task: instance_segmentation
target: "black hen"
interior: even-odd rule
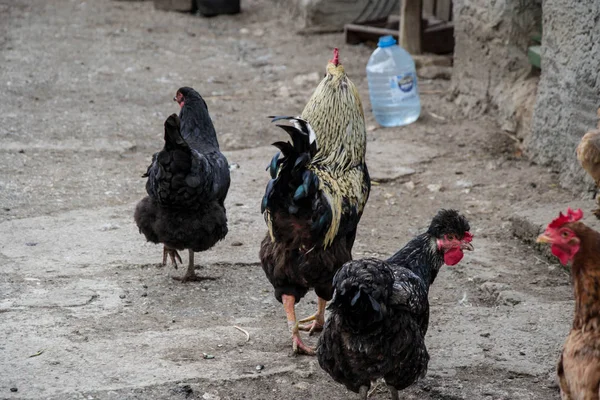
[[[416,237],[388,260],[366,259],[349,261],[340,269],[334,278],[335,295],[330,306],[331,314],[326,323],[317,349],[320,366],[335,380],[366,399],[371,382],[383,377],[394,399],[398,399],[398,391],[407,387],[425,375],[429,358],[424,339],[428,327],[429,313],[428,292],[442,264],[455,265],[462,259],[463,250],[472,250],[470,228],[466,219],[453,210],[441,210],[433,219],[428,231]]]
[[[206,104],[200,95],[192,88],[183,87],[179,89],[175,98],[181,107],[180,116],[173,114],[165,122],[165,144],[163,150],[154,154],[152,162],[144,176],[148,178],[146,185],[147,196],[138,203],[134,217],[140,231],[148,241],[164,244],[163,257],[164,266],[169,255],[175,265],[182,260],[176,250],[189,249],[189,262],[187,271],[183,278],[173,278],[184,281],[200,280],[194,271],[194,252],[209,250],[217,242],[225,237],[228,231],[224,202],[230,185],[230,176],[228,162],[219,149],[215,131]]]

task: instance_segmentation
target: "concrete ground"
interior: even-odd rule
[[[258,246],[266,228],[258,206],[268,178],[265,168],[275,150],[269,144],[284,137],[264,116],[299,113],[322,74],[333,47],[340,47],[341,60],[361,93],[369,126],[368,162],[375,184],[360,226],[353,256],[387,256],[424,229],[439,207],[455,207],[470,218],[476,250],[456,266],[443,268],[429,294],[432,309],[427,340],[431,360],[427,377],[402,393],[405,399],[446,399],[543,400],[559,398],[553,368],[572,319],[573,299],[568,271],[530,245],[537,232],[568,204],[592,210],[594,201],[577,199],[558,188],[556,174],[523,158],[510,139],[488,119],[463,120],[448,96],[448,81],[421,80],[423,112],[419,121],[405,128],[379,129],[371,114],[364,68],[372,47],[344,45],[343,35],[297,36],[285,7],[267,0],[243,0],[243,14],[206,19],[192,15],[155,11],[151,2],[56,0],[44,2],[0,1],[0,215],[0,399],[224,399],[355,398],[351,392],[333,382],[310,356],[291,357],[285,315],[258,263]],[[145,242],[133,222],[133,206],[145,195],[143,174],[152,154],[162,147],[162,121],[178,109],[172,98],[178,86],[193,86],[205,95],[222,147],[234,169],[227,203],[230,231],[225,241],[197,257],[199,272],[217,280],[182,285],[169,277],[184,271],[158,267],[162,248]],[[300,303],[301,316],[317,307],[312,293]],[[383,400],[389,396],[382,388],[370,397]]]

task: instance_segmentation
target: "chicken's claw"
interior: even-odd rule
[[[309,336],[312,336],[314,332],[319,332],[323,330],[324,323],[324,319],[321,321],[317,318],[314,316],[312,316],[298,322],[307,322],[312,320],[312,323],[305,325],[299,325],[298,328],[300,330],[309,332]]]
[[[315,349],[305,345],[302,341],[299,335],[299,333],[295,333],[292,337],[293,353],[296,354],[303,354],[307,355],[314,356],[316,353]]]
[[[177,261],[182,264],[182,260],[176,249],[169,248],[165,246],[164,245],[163,253],[163,257],[162,266],[166,266],[167,262],[167,257],[169,257],[176,270],[178,267]]]

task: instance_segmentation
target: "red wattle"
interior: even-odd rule
[[[459,248],[454,248],[449,250],[444,253],[444,263],[447,265],[455,265],[460,262],[464,255],[462,250]]]
[[[557,246],[552,245],[554,246],[551,246],[551,250],[552,254],[556,256],[560,260],[561,264],[566,266],[572,257],[572,256]]]

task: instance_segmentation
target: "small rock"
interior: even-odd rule
[[[413,181],[409,181],[409,182],[404,183],[404,185],[407,189],[411,191],[415,189],[415,183]]]
[[[120,228],[119,225],[114,224],[110,223],[106,224],[104,224],[100,229],[100,231],[104,231],[115,230]]]
[[[522,350],[518,353],[523,356],[526,355],[525,351]]]
[[[265,31],[261,29],[258,29],[253,32],[254,37],[255,36],[260,37],[264,35]]]
[[[467,180],[461,180],[463,179],[456,181],[455,185],[458,187],[463,188],[469,188],[473,187],[473,183]]]
[[[264,369],[264,365],[257,365],[255,368],[256,370],[260,372],[261,371]]]
[[[145,289],[146,289],[149,287],[145,284],[141,286]]]
[[[25,245],[28,246],[32,247],[37,245],[39,243],[35,242],[26,242]]]
[[[203,358],[206,359],[214,359],[215,357],[215,356],[210,354],[204,353],[203,354]]]
[[[481,333],[480,336],[486,338],[490,337],[490,333],[488,332],[484,332],[486,333]]]
[[[442,188],[442,185],[440,184],[429,184],[428,186],[427,184],[427,189],[431,192],[440,192]]]
[[[290,90],[289,88],[285,86],[282,86],[278,88],[276,94],[279,97],[290,97]]]
[[[394,181],[412,175],[416,172],[414,169],[408,167],[400,166],[397,166],[384,169],[375,172],[371,175],[371,179],[378,182],[383,183]]]
[[[141,297],[146,297],[149,295],[145,292],[144,291],[141,295]]]
[[[122,294],[118,296],[122,299],[125,299],[126,297],[126,295],[124,294]]]
[[[299,389],[302,390],[308,390],[310,387],[310,385],[306,382],[301,381],[301,382],[296,383],[294,386]]]
[[[202,395],[202,399],[205,400],[220,400],[220,397],[209,393],[207,392],[206,392]]]
[[[9,389],[11,390],[9,391],[14,392],[18,392],[18,388],[14,387]]]
[[[498,164],[496,162],[492,161],[491,161],[486,164],[486,169],[489,170],[497,170],[498,168]]]
[[[243,246],[243,243],[238,241],[235,241],[231,243],[231,247],[232,246],[236,247]]]
[[[240,34],[242,35],[246,35],[250,33],[249,29],[245,28],[241,28],[239,31]]]
[[[378,129],[378,126],[376,125],[370,125],[366,127],[367,131],[368,132],[372,132]]]

